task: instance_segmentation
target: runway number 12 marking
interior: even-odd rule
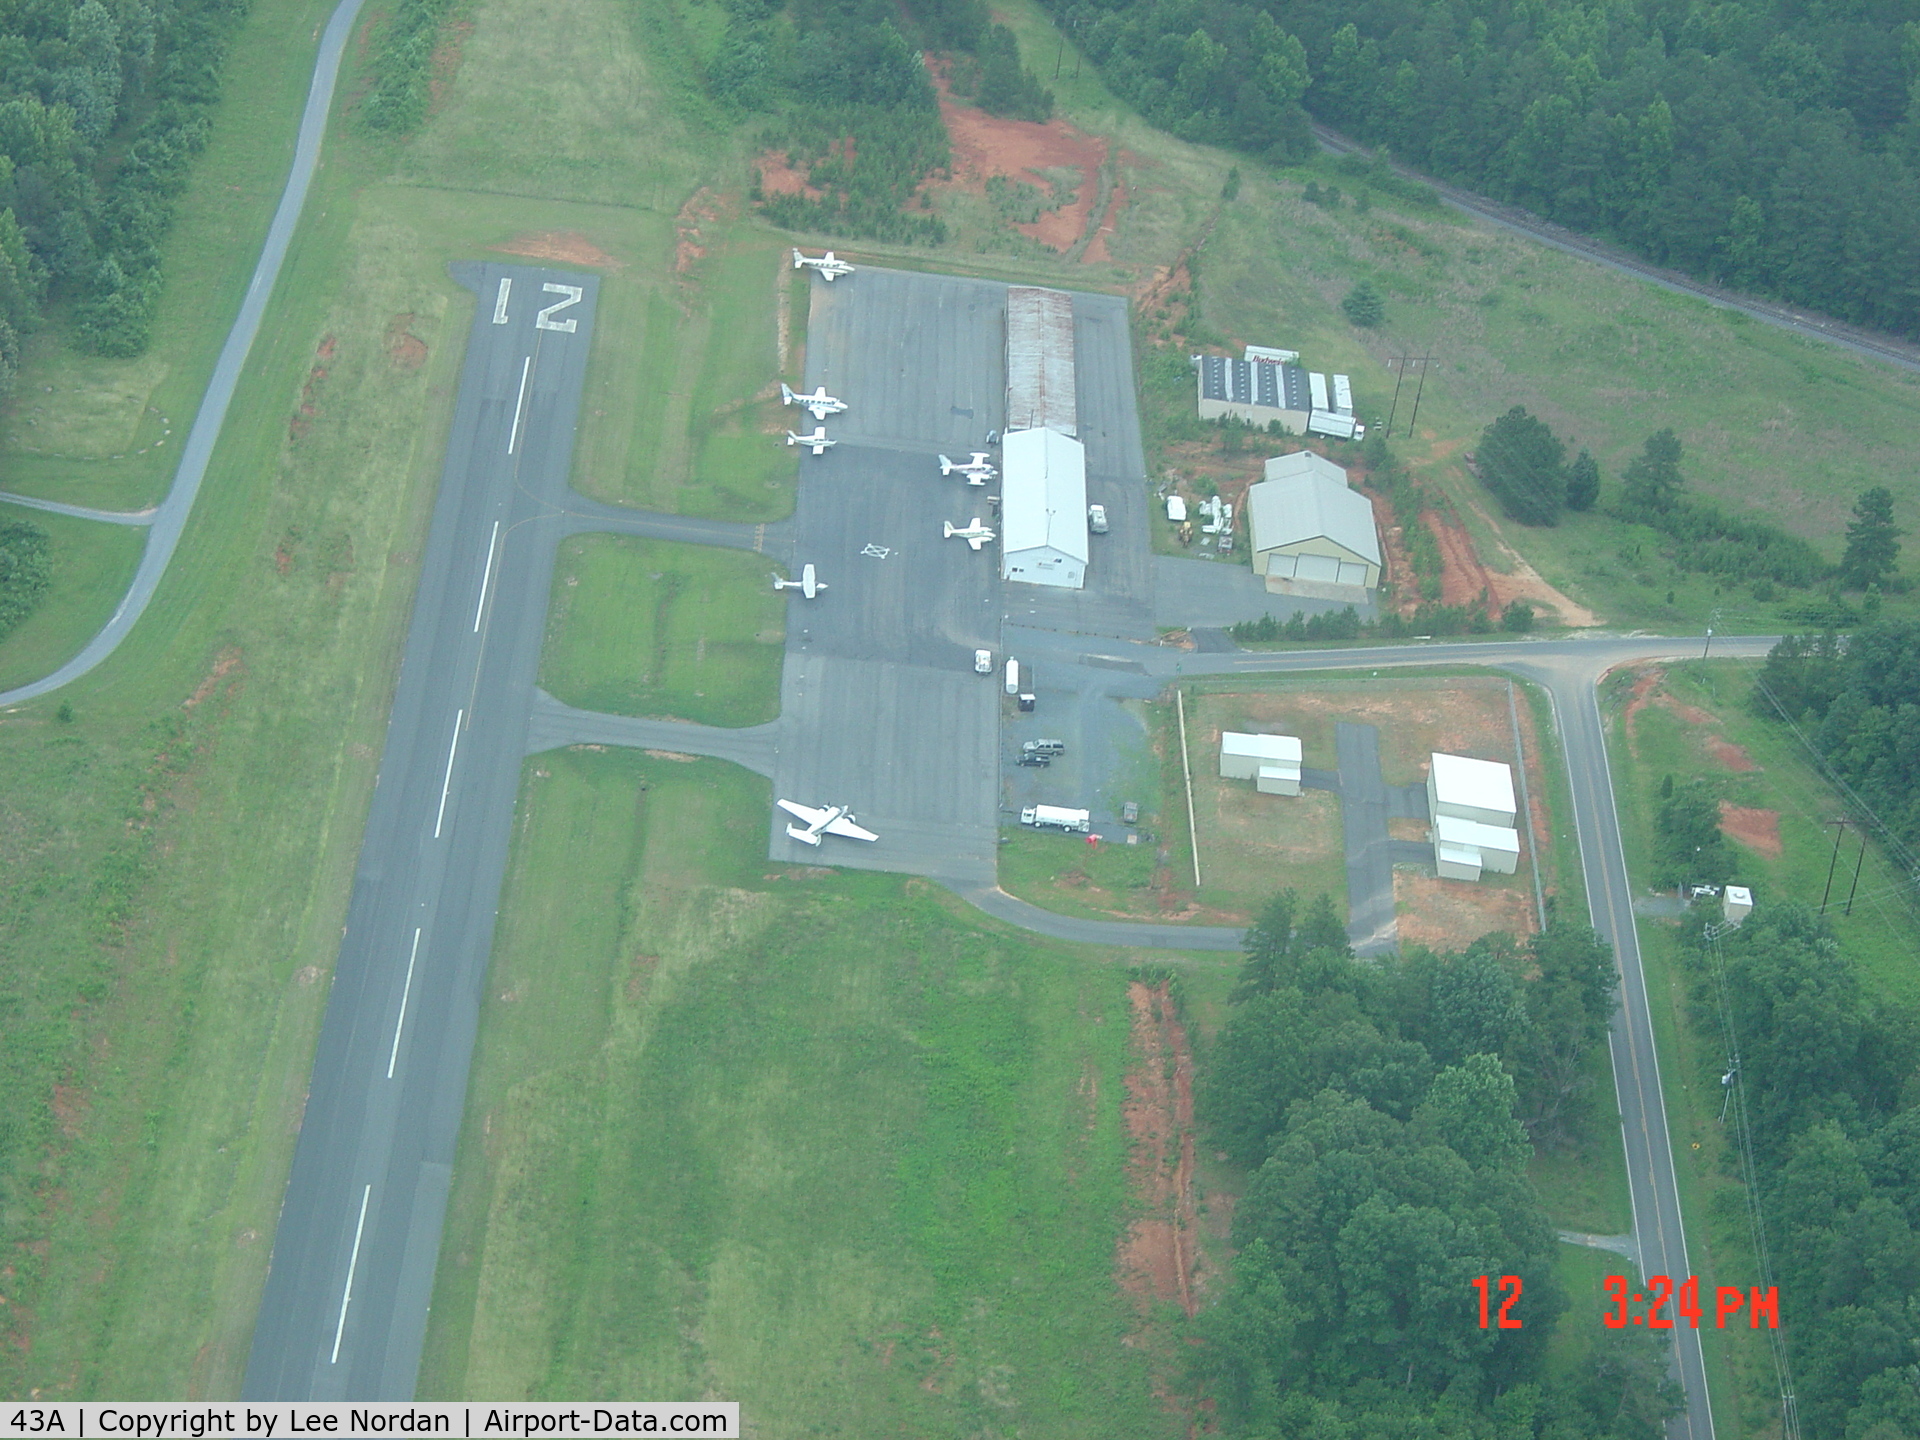
[[[583,287],[547,282],[542,287],[545,293],[562,295],[567,297],[537,312],[535,324],[538,329],[572,333],[577,331],[577,319],[570,317],[562,322],[550,318],[557,312],[581,302],[584,292]]]
[[[502,277],[499,284],[492,322],[497,325],[508,323],[508,304],[512,283],[511,277]]]

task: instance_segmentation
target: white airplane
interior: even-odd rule
[[[843,412],[848,408],[845,402],[826,394],[824,384],[811,394],[796,393],[783,383],[781,387],[783,405],[798,405],[811,412],[817,421],[822,421],[832,415]]]
[[[785,799],[778,799],[777,806],[804,822],[804,826],[788,824],[785,831],[789,837],[816,848],[822,844],[822,835],[829,835],[872,842],[880,837],[858,825],[849,809],[844,806],[813,808]]]
[[[970,461],[956,462],[943,454],[938,457],[943,477],[956,473],[965,474],[970,485],[983,485],[998,473],[990,463],[988,452],[972,452]]]
[[[850,263],[839,260],[833,251],[829,250],[820,258],[806,257],[797,247],[792,252],[794,269],[809,268],[819,273],[826,281],[831,282],[840,276],[853,273],[854,268]]]
[[[788,589],[799,589],[805,599],[811,600],[828,588],[826,584],[817,580],[815,564],[809,563],[803,566],[801,577],[798,581],[781,578],[777,573],[772,576],[774,589],[778,592]]]
[[[943,522],[944,530],[944,538],[964,538],[975,552],[979,551],[985,543],[992,541],[995,537],[994,531],[982,525],[980,518],[976,516],[964,527],[956,527],[950,522]]]
[[[815,431],[810,435],[798,435],[789,429],[786,433],[786,442],[787,446],[802,445],[810,447],[815,457],[824,454],[825,450],[835,445],[837,441],[827,438],[823,425],[817,425]]]

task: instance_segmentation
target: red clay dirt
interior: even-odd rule
[[[776,150],[767,150],[757,157],[754,163],[759,171],[762,191],[767,195],[800,195],[811,200],[821,199],[825,191],[807,184],[807,174],[787,163],[786,153]]]
[[[1736,806],[1723,800],[1720,804],[1720,830],[1730,838],[1769,858],[1779,858],[1784,851],[1780,830],[1780,813],[1776,810]]]
[[[1153,1303],[1171,1301],[1191,1319],[1199,1309],[1195,1281],[1197,1218],[1194,1186],[1193,1061],[1185,1030],[1176,1015],[1168,981],[1152,987],[1137,981],[1129,985],[1132,1040],[1139,1061],[1126,1077],[1127,1098],[1122,1114],[1132,1145],[1128,1166],[1131,1189],[1142,1211],[1118,1244],[1116,1260],[1121,1287],[1146,1309]]]
[[[1061,253],[1071,249],[1094,223],[1109,232],[1118,218],[1122,198],[1117,192],[1104,217],[1091,214],[1099,191],[1099,174],[1110,155],[1110,141],[1089,135],[1061,118],[1038,123],[993,116],[952,98],[943,64],[929,55],[926,62],[952,146],[951,187],[984,194],[988,177],[999,175],[1026,180],[1051,195],[1051,182],[1042,172],[1048,169],[1074,168],[1082,175],[1073,200],[1058,209],[1042,214],[1036,223],[1015,225],[1020,232]],[[1095,247],[1105,259],[1105,244],[1097,237],[1085,258],[1092,259]]]
[[[416,316],[410,312],[394,316],[386,331],[386,348],[390,362],[398,369],[405,371],[418,370],[429,354],[427,345],[409,330]]]
[[[1716,760],[1729,770],[1737,772],[1751,772],[1760,768],[1743,747],[1715,735],[1708,740],[1708,748]]]
[[[570,231],[526,232],[503,244],[491,247],[495,252],[614,270],[624,268],[621,264],[581,233]]]

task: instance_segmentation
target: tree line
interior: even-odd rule
[[[1747,0],[1688,7],[1630,0],[1598,10],[1566,0],[1436,8],[1419,0],[1377,0],[1359,9],[1330,0],[1223,1],[1202,7],[1185,0],[1050,0],[1049,8],[1076,36],[1116,90],[1152,121],[1184,137],[1286,158],[1306,152],[1302,102],[1316,117],[1425,170],[1589,233],[1608,236],[1661,264],[1900,334],[1920,335],[1920,290],[1899,279],[1920,272],[1920,33],[1910,5],[1778,6]]]
[[[1713,944],[1698,930],[1684,931],[1694,1023],[1702,1035],[1726,1037],[1730,1053],[1711,1057],[1715,1069],[1737,1063],[1769,1252],[1773,1257],[1802,1428],[1810,1440],[1888,1440],[1920,1434],[1920,1390],[1913,1371],[1920,1343],[1920,1156],[1920,1094],[1916,1094],[1914,1056],[1920,1048],[1920,1015],[1868,995],[1835,936],[1811,908],[1762,896],[1762,903],[1738,930]]]
[[[161,250],[192,163],[206,141],[228,45],[246,10],[245,0],[112,0],[48,0],[9,8],[0,17],[0,386],[10,387],[17,363],[19,336],[37,325],[48,302],[71,301],[76,340],[97,353],[127,357],[144,351],[163,278]]]
[[[1675,567],[1752,585],[1758,599],[1772,600],[1775,587],[1804,588],[1826,583],[1860,591],[1905,589],[1897,568],[1901,530],[1895,523],[1891,491],[1877,485],[1859,495],[1840,563],[1828,563],[1811,543],[1768,522],[1727,512],[1713,503],[1684,493],[1683,443],[1669,427],[1647,437],[1641,452],[1623,469],[1610,510],[1616,519],[1657,529],[1668,542],[1664,552]],[[1584,449],[1569,463],[1566,446],[1543,421],[1517,405],[1487,426],[1468,462],[1511,519],[1530,526],[1554,526],[1564,511],[1590,511],[1601,498],[1602,476],[1597,461]]]
[[[1413,947],[1403,956],[1356,962],[1328,896],[1304,907],[1283,892],[1246,934],[1244,968],[1200,1077],[1200,1116],[1214,1142],[1253,1174],[1232,1221],[1235,1256],[1226,1293],[1195,1322],[1194,1374],[1228,1434],[1610,1437],[1655,1440],[1678,1401],[1660,1347],[1644,1332],[1593,1330],[1589,1352],[1565,1380],[1548,1374],[1546,1350],[1569,1300],[1554,1276],[1556,1236],[1525,1171],[1534,1148],[1582,1144],[1614,1122],[1613,1109],[1588,1078],[1615,1003],[1612,953],[1590,928],[1556,918],[1524,944],[1493,934],[1454,954]],[[1521,1329],[1478,1328],[1474,1277],[1509,1274],[1522,1278]]]
[[[4,641],[39,605],[51,584],[51,568],[48,533],[32,522],[0,519],[0,641]]]

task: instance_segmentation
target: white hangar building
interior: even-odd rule
[[[1079,442],[1050,428],[1011,431],[1004,436],[1002,454],[1001,559],[1002,579],[1076,589],[1083,588],[1089,553],[1084,449]]]
[[[1246,503],[1254,572],[1266,577],[1268,591],[1366,603],[1381,581],[1382,559],[1371,502],[1348,486],[1345,470],[1316,454],[1304,451],[1267,460],[1264,479],[1249,488]]]
[[[1083,588],[1089,552],[1084,448],[1077,439],[1077,390],[1072,295],[1060,290],[1010,286],[1007,297],[1007,430],[1002,439],[1000,536],[1002,579],[1074,589]]]
[[[1517,873],[1519,849],[1511,768],[1501,763],[1433,752],[1427,783],[1428,798],[1437,873],[1443,878],[1478,880],[1484,871],[1505,874]]]

